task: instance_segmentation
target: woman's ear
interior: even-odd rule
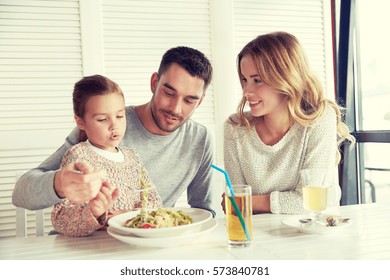
[[[78,116],[75,115],[74,117],[77,127],[82,130],[85,130],[85,125],[83,119]]]

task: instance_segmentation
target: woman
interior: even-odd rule
[[[225,124],[224,137],[224,153],[225,167],[231,178],[232,184],[247,184],[253,187],[253,213],[277,213],[296,214],[304,212],[302,200],[302,187],[300,183],[300,170],[312,168],[323,168],[335,170],[328,176],[333,176],[340,158],[338,147],[346,138],[353,143],[354,139],[348,132],[348,127],[342,122],[340,109],[336,103],[325,98],[322,86],[309,67],[304,50],[295,36],[284,32],[277,32],[259,36],[247,44],[238,55],[238,72],[243,91],[243,95],[236,114],[231,115]],[[329,193],[333,204],[338,204],[340,197],[340,188],[335,186]],[[244,112],[246,104],[250,107],[250,112]]]

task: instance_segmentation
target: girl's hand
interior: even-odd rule
[[[113,211],[109,211],[107,214],[107,219],[109,219],[113,217],[114,216],[124,213],[131,211],[132,210],[117,210]]]
[[[92,212],[95,218],[99,217],[112,207],[112,206],[114,202],[118,197],[119,192],[118,188],[111,187],[107,182],[103,182],[102,187],[101,187],[99,192],[98,193],[93,199],[88,202],[88,205]]]

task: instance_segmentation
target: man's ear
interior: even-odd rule
[[[77,127],[82,130],[85,130],[85,125],[83,119],[78,116],[75,115],[74,117]]]
[[[158,73],[156,72],[154,72],[151,77],[150,82],[151,93],[152,92],[154,94],[158,83],[159,77]]]
[[[199,101],[197,105],[198,108],[203,101],[206,93],[205,91],[202,95],[202,96]]]

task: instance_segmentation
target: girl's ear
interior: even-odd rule
[[[76,122],[77,127],[82,130],[85,130],[85,125],[83,119],[75,115],[74,117]]]

